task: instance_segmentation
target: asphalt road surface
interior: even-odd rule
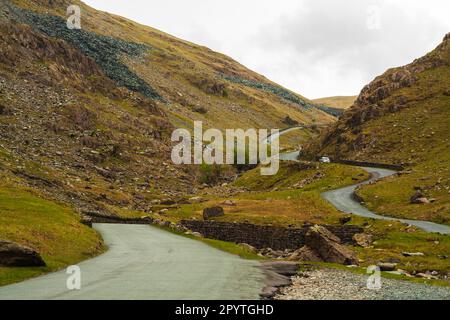
[[[321,196],[329,202],[339,210],[346,213],[353,214],[365,217],[383,220],[398,221],[415,226],[427,232],[445,234],[450,234],[450,226],[426,221],[402,219],[379,215],[370,211],[353,198],[354,192],[358,186],[372,182],[392,175],[396,173],[396,171],[379,168],[364,167],[365,170],[372,174],[372,178],[369,180],[362,183],[323,193]],[[280,154],[280,161],[298,161],[299,151],[292,152]],[[282,131],[277,135],[272,136],[268,138],[268,142],[272,141],[273,138],[278,137],[284,134],[292,131],[301,129],[301,127],[295,127]]]
[[[96,300],[111,299],[156,300],[163,299],[186,300],[227,299],[258,299],[264,285],[265,278],[258,262],[246,260],[211,247],[200,242],[176,235],[150,226],[143,225],[95,224],[94,227],[100,232],[109,248],[105,254],[78,264],[81,269],[81,290],[68,290],[66,284],[67,279],[70,275],[66,274],[65,270],[0,288],[0,299],[56,299],[60,300],[71,299],[92,299]]]
[[[326,192],[321,195],[332,204],[340,211],[357,215],[370,218],[386,220],[398,221],[415,226],[425,231],[433,233],[450,234],[450,226],[425,221],[402,219],[379,215],[372,212],[363,206],[357,201],[353,199],[353,194],[355,190],[359,185],[366,184],[379,179],[395,174],[396,172],[391,170],[376,168],[363,168],[371,173],[373,177],[368,181],[358,184],[335,190]]]

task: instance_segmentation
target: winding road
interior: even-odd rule
[[[417,227],[427,232],[446,234],[450,234],[450,226],[430,222],[426,221],[403,219],[379,215],[370,211],[354,199],[353,195],[357,187],[392,175],[396,173],[395,171],[385,169],[362,167],[373,176],[370,180],[354,185],[339,189],[326,192],[321,195],[324,198],[336,207],[340,211],[374,219],[397,221]]]
[[[0,300],[13,300],[20,299],[31,300],[38,299],[75,300],[79,299],[98,300],[114,299],[137,300],[211,300],[258,299],[264,285],[265,276],[258,262],[246,260],[211,247],[201,242],[183,237],[146,225],[94,224],[95,229],[100,232],[109,248],[105,254],[78,264],[81,269],[81,290],[67,290],[66,283],[69,276],[65,270],[0,288]]]
[[[328,201],[340,211],[347,213],[380,220],[399,221],[406,224],[412,225],[427,232],[445,234],[450,234],[450,226],[427,221],[404,219],[379,215],[367,209],[354,199],[354,191],[361,185],[368,184],[378,180],[395,174],[396,171],[381,168],[361,167],[371,174],[371,179],[361,183],[323,193],[322,197]],[[280,154],[279,159],[283,161],[298,161],[299,151],[295,151],[287,153]],[[298,126],[279,131],[278,134],[270,136],[267,140],[268,143],[284,134],[297,130],[306,128],[302,126]]]
[[[361,185],[365,185],[395,174],[396,171],[381,168],[363,167],[362,168],[370,173],[372,178],[364,182],[346,187],[322,193],[322,197],[328,201],[340,211],[347,213],[380,220],[399,221],[406,224],[412,225],[427,232],[445,234],[450,234],[450,226],[427,221],[404,219],[379,215],[369,210],[354,199],[354,191]],[[297,151],[281,154],[280,155],[280,160],[285,161],[298,161],[299,152]],[[280,132],[276,137],[289,132],[302,129],[304,127],[295,127]],[[267,141],[270,142],[274,137],[268,137],[272,139]]]
[[[258,262],[246,260],[211,247],[201,242],[183,237],[146,225],[94,224],[94,228],[99,231],[109,249],[105,254],[80,263],[82,285],[80,290],[67,290],[66,283],[69,276],[64,270],[8,286],[0,287],[0,300],[33,299],[107,300],[111,299],[148,300],[168,299],[179,300],[211,300],[258,299],[266,281],[266,277]],[[340,211],[375,219],[394,220],[413,225],[426,231],[446,234],[450,233],[450,226],[423,221],[400,219],[375,214],[353,199],[353,194],[359,184],[323,193],[322,196],[336,207]],[[363,168],[372,174],[372,178],[361,185],[395,174],[394,171],[375,168]],[[290,161],[297,161],[298,151],[279,155],[281,160]],[[278,136],[301,128],[299,127],[281,131]],[[269,137],[268,143],[275,137]]]

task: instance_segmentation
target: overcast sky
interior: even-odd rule
[[[246,0],[83,0],[94,8],[117,14],[223,53],[276,82],[309,98],[342,95],[356,95],[369,82],[388,68],[406,64],[432,50],[450,30],[450,1],[444,0]]]

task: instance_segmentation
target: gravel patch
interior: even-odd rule
[[[380,290],[371,290],[367,288],[367,284],[368,275],[356,274],[348,271],[329,269],[316,269],[318,270],[307,271],[298,276],[293,277],[291,286],[280,289],[280,293],[273,298],[276,300],[450,300],[450,287],[443,287],[433,286],[398,280],[382,278],[382,286]]]

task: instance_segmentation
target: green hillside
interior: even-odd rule
[[[340,109],[346,109],[352,106],[356,100],[358,96],[336,96],[334,97],[330,97],[315,99],[311,100],[316,104],[323,105]]]

